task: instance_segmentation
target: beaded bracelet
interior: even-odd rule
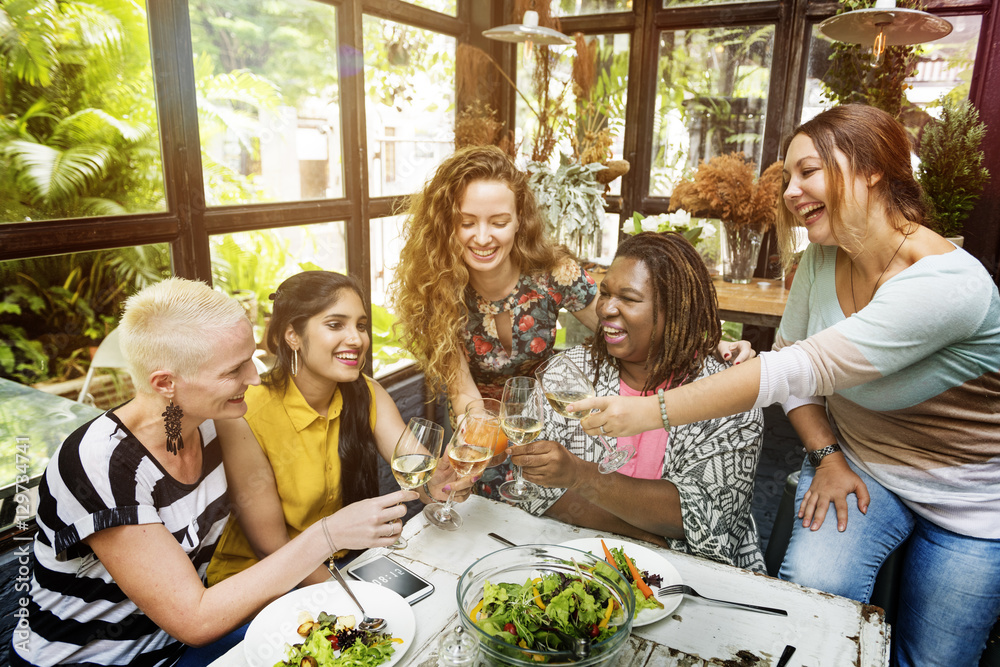
[[[331,559],[339,550],[335,545],[332,539],[327,526],[326,518],[320,519],[320,521],[326,539],[331,550]]]
[[[665,403],[664,390],[660,388],[657,393],[660,410],[660,414],[664,430],[669,432],[670,428],[670,423],[667,415]]]

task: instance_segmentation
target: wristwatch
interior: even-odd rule
[[[814,467],[818,467],[822,460],[829,455],[841,451],[841,447],[836,442],[821,449],[807,452],[807,455],[810,462]]]

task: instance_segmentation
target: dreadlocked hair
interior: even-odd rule
[[[707,358],[714,353],[721,339],[721,327],[717,311],[716,293],[703,259],[687,239],[677,232],[645,232],[627,238],[617,248],[615,259],[629,258],[641,261],[649,272],[653,301],[653,329],[646,361],[647,378],[642,391],[648,393],[672,377],[678,382],[697,379]],[[606,363],[621,371],[620,361],[610,355],[603,337],[595,336],[591,345],[591,355],[598,370]],[[657,341],[656,330],[662,330],[663,334]]]
[[[284,337],[289,325],[302,338],[309,318],[326,310],[350,292],[355,292],[364,304],[365,299],[359,285],[353,278],[332,272],[322,271],[304,271],[285,280],[271,296],[274,305],[273,312],[265,337],[267,349],[277,357],[273,369],[262,376],[262,385],[281,394],[286,392],[290,381],[293,352]],[[338,452],[341,459],[342,506],[378,495],[378,456],[375,438],[370,421],[370,412],[372,396],[365,376],[361,372],[355,381],[338,383],[343,402],[340,420]]]
[[[550,271],[571,254],[565,247],[554,244],[547,239],[526,174],[518,169],[504,151],[495,146],[470,146],[457,151],[443,162],[421,192],[411,198],[405,224],[404,243],[391,288],[392,307],[398,319],[393,329],[421,367],[432,395],[457,383],[464,354],[462,334],[468,323],[465,293],[469,283],[469,272],[462,258],[464,249],[455,234],[461,219],[461,206],[468,184],[477,181],[501,182],[514,194],[518,224],[510,259],[522,274]]]

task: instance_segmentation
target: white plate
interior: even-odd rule
[[[246,661],[250,667],[271,667],[285,658],[285,645],[303,641],[296,631],[300,624],[299,617],[301,611],[307,612],[315,619],[321,611],[338,615],[354,614],[359,623],[362,618],[361,612],[340,585],[332,581],[309,586],[295,590],[270,603],[250,623],[243,643]],[[351,582],[351,588],[370,616],[385,618],[388,623],[383,631],[403,640],[402,644],[396,645],[394,655],[380,667],[389,667],[399,662],[412,644],[415,632],[415,618],[411,608],[399,594],[370,582]]]
[[[623,548],[626,554],[632,558],[640,571],[644,570],[651,574],[659,574],[662,579],[662,587],[682,583],[679,573],[669,561],[662,556],[647,548],[633,543],[611,538],[603,538],[609,550],[615,547]],[[682,595],[674,595],[657,599],[664,605],[662,609],[642,609],[633,620],[633,627],[643,626],[657,621],[669,615],[681,603]],[[591,553],[600,559],[605,560],[600,538],[582,538],[561,543],[561,546],[574,548]],[[650,586],[655,592],[660,587]]]

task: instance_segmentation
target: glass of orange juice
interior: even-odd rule
[[[501,401],[497,399],[489,398],[482,398],[471,401],[467,404],[465,413],[463,419],[473,412],[484,411],[489,414],[495,416],[497,432],[497,437],[494,449],[494,455],[487,467],[493,467],[504,463],[508,457],[507,446],[508,448],[508,439],[506,435],[502,430],[500,425]]]

